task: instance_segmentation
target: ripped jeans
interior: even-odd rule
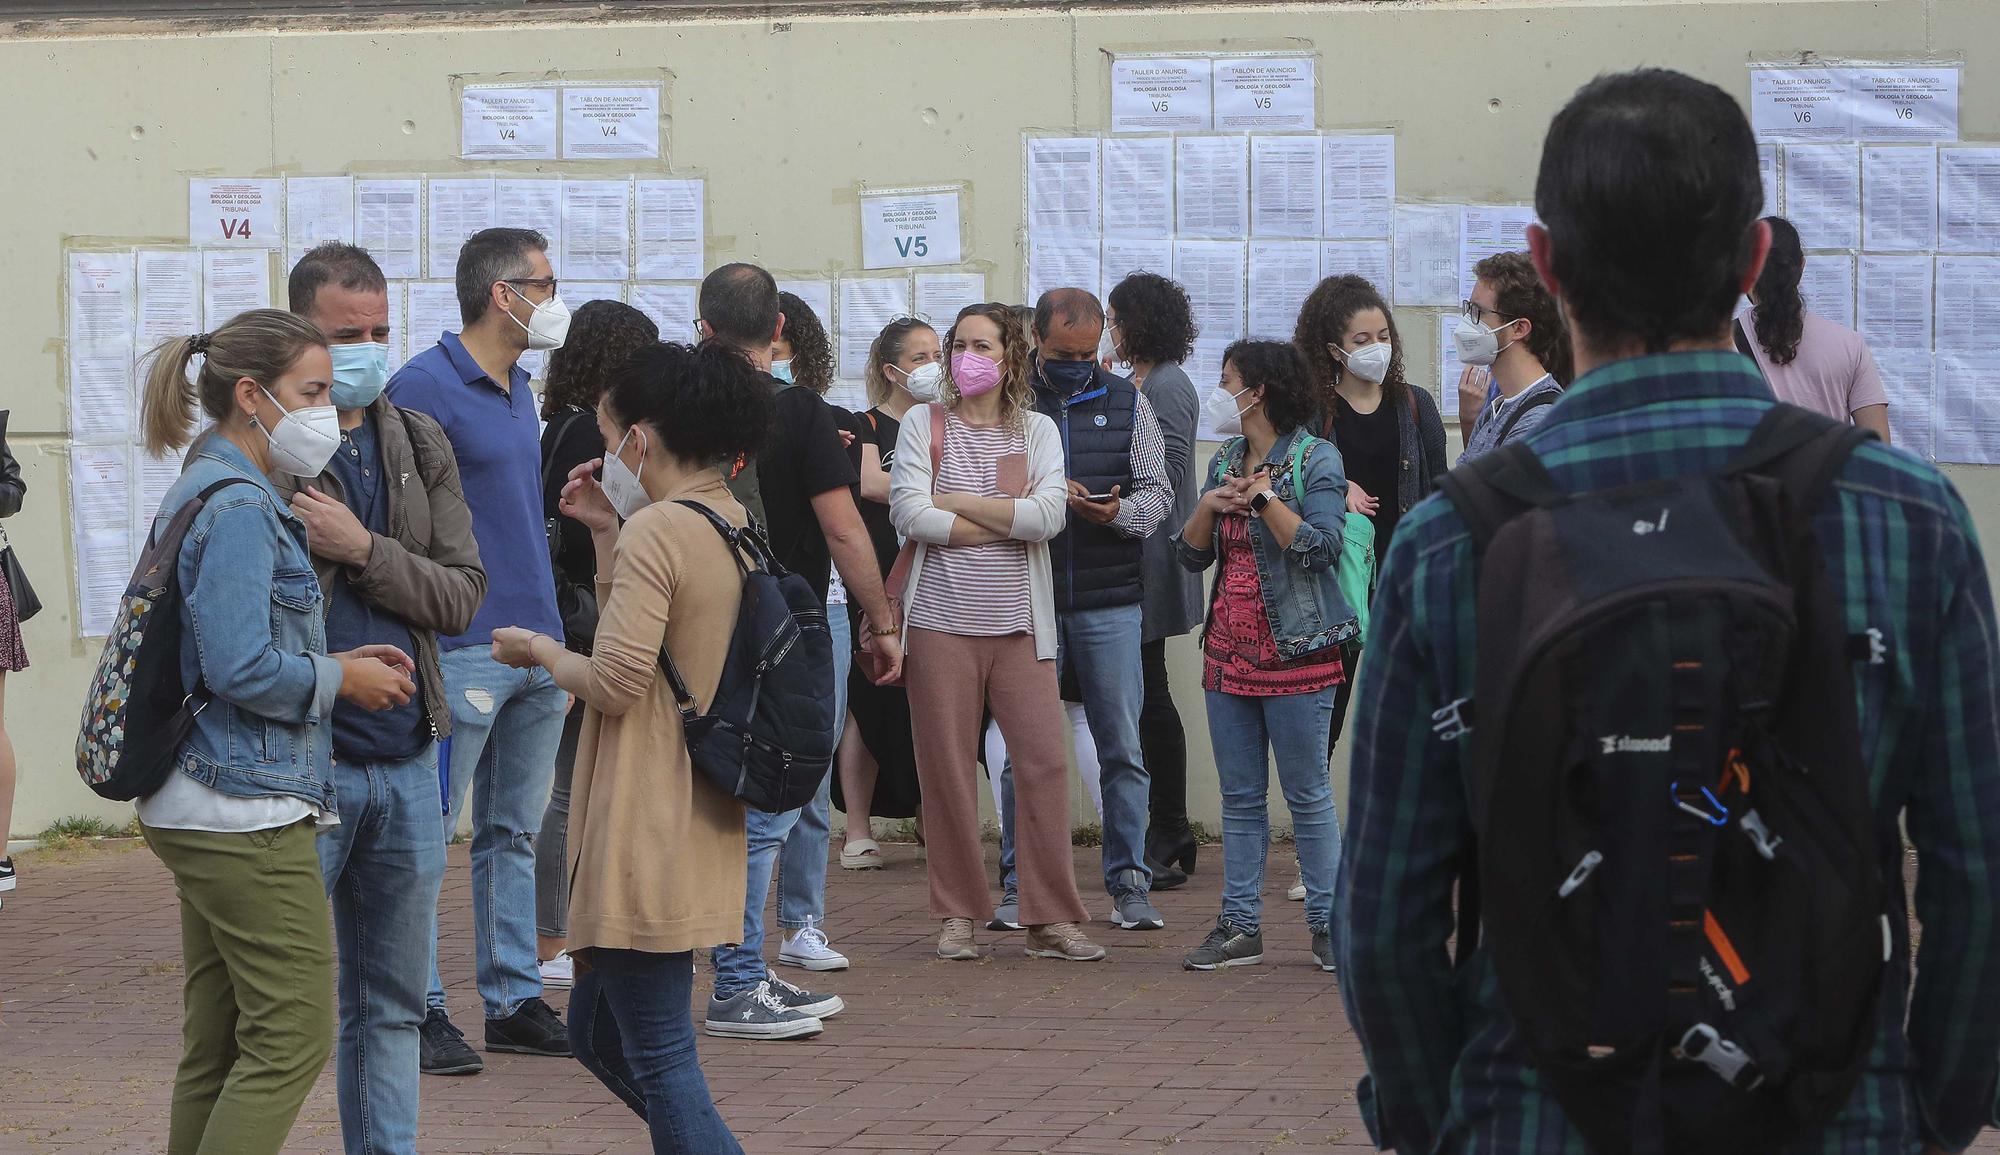
[[[488,646],[476,645],[445,652],[440,662],[452,719],[446,838],[458,827],[470,782],[471,856],[477,983],[488,1020],[509,1017],[528,999],[542,994],[536,951],[535,842],[552,787],[554,762],[562,730],[566,696],[545,669],[515,670],[493,661]],[[443,1010],[445,1003],[434,938],[428,1007]]]

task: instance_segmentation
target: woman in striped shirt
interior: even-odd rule
[[[897,531],[916,544],[904,591],[908,686],[919,782],[925,802],[931,913],[944,922],[937,953],[947,959],[977,959],[972,927],[991,907],[980,834],[976,758],[983,716],[990,708],[1012,753],[1016,788],[1015,832],[1020,881],[1020,920],[1028,929],[1029,956],[1093,962],[1105,954],[1076,927],[1087,917],[1076,887],[1071,848],[1063,719],[1055,667],[1056,635],[1049,542],[1066,527],[1065,482],[1060,437],[1052,421],[1033,410],[1026,339],[1004,305],[983,303],[962,310],[947,337],[948,362],[941,403],[911,408],[902,423],[891,476],[891,517]]]

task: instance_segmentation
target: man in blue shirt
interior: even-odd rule
[[[330,242],[308,251],[290,275],[290,308],[319,327],[331,346],[341,443],[318,478],[278,476],[273,481],[307,527],[313,562],[327,599],[326,634],[345,649],[385,643],[413,656],[418,693],[405,705],[371,713],[341,702],[332,713],[333,781],[341,822],[322,831],[317,847],[334,920],[339,962],[338,1100],[347,1151],[415,1155],[418,1123],[417,1076],[438,893],[446,865],[436,766],[440,738],[452,732],[435,633],[465,630],[484,596],[486,583],[451,447],[434,419],[397,409],[382,395],[388,376],[389,317],[386,279],[365,249]]]
[[[567,698],[545,670],[514,670],[491,659],[490,638],[495,626],[518,626],[562,639],[542,512],[538,413],[521,353],[560,346],[569,326],[541,233],[497,227],[473,235],[460,251],[455,279],[463,327],[411,359],[388,384],[395,404],[434,417],[450,442],[470,505],[473,530],[490,579],[486,598],[465,633],[441,639],[443,677],[454,733],[449,760],[448,812],[455,816],[472,783],[472,861],[478,985],[484,1003],[487,1050],[558,1056],[571,1054],[563,1021],[544,1001],[536,954],[534,844],[551,787]],[[435,1074],[472,1074],[484,1066],[447,1015],[441,979],[434,967],[423,1034],[423,1071]]]

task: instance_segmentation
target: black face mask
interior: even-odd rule
[[[1096,366],[1092,360],[1050,360],[1044,359],[1040,363],[1043,376],[1051,387],[1063,392],[1072,394],[1085,388],[1092,380]]]

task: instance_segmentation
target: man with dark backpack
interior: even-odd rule
[[[1993,601],[1968,511],[1936,469],[1845,427],[1775,403],[1753,367],[1731,349],[1730,314],[1767,252],[1755,142],[1741,109],[1718,87],[1654,69],[1594,80],[1555,118],[1544,145],[1529,245],[1538,271],[1570,320],[1578,378],[1535,433],[1461,470],[1401,524],[1382,574],[1357,701],[1346,862],[1337,895],[1343,997],[1369,1063],[1359,1102],[1376,1145],[1405,1152],[1700,1153],[1961,1151],[1992,1113],[2000,1047],[2000,727]],[[1903,881],[1904,829],[1918,854],[1921,949],[1913,956]]]

